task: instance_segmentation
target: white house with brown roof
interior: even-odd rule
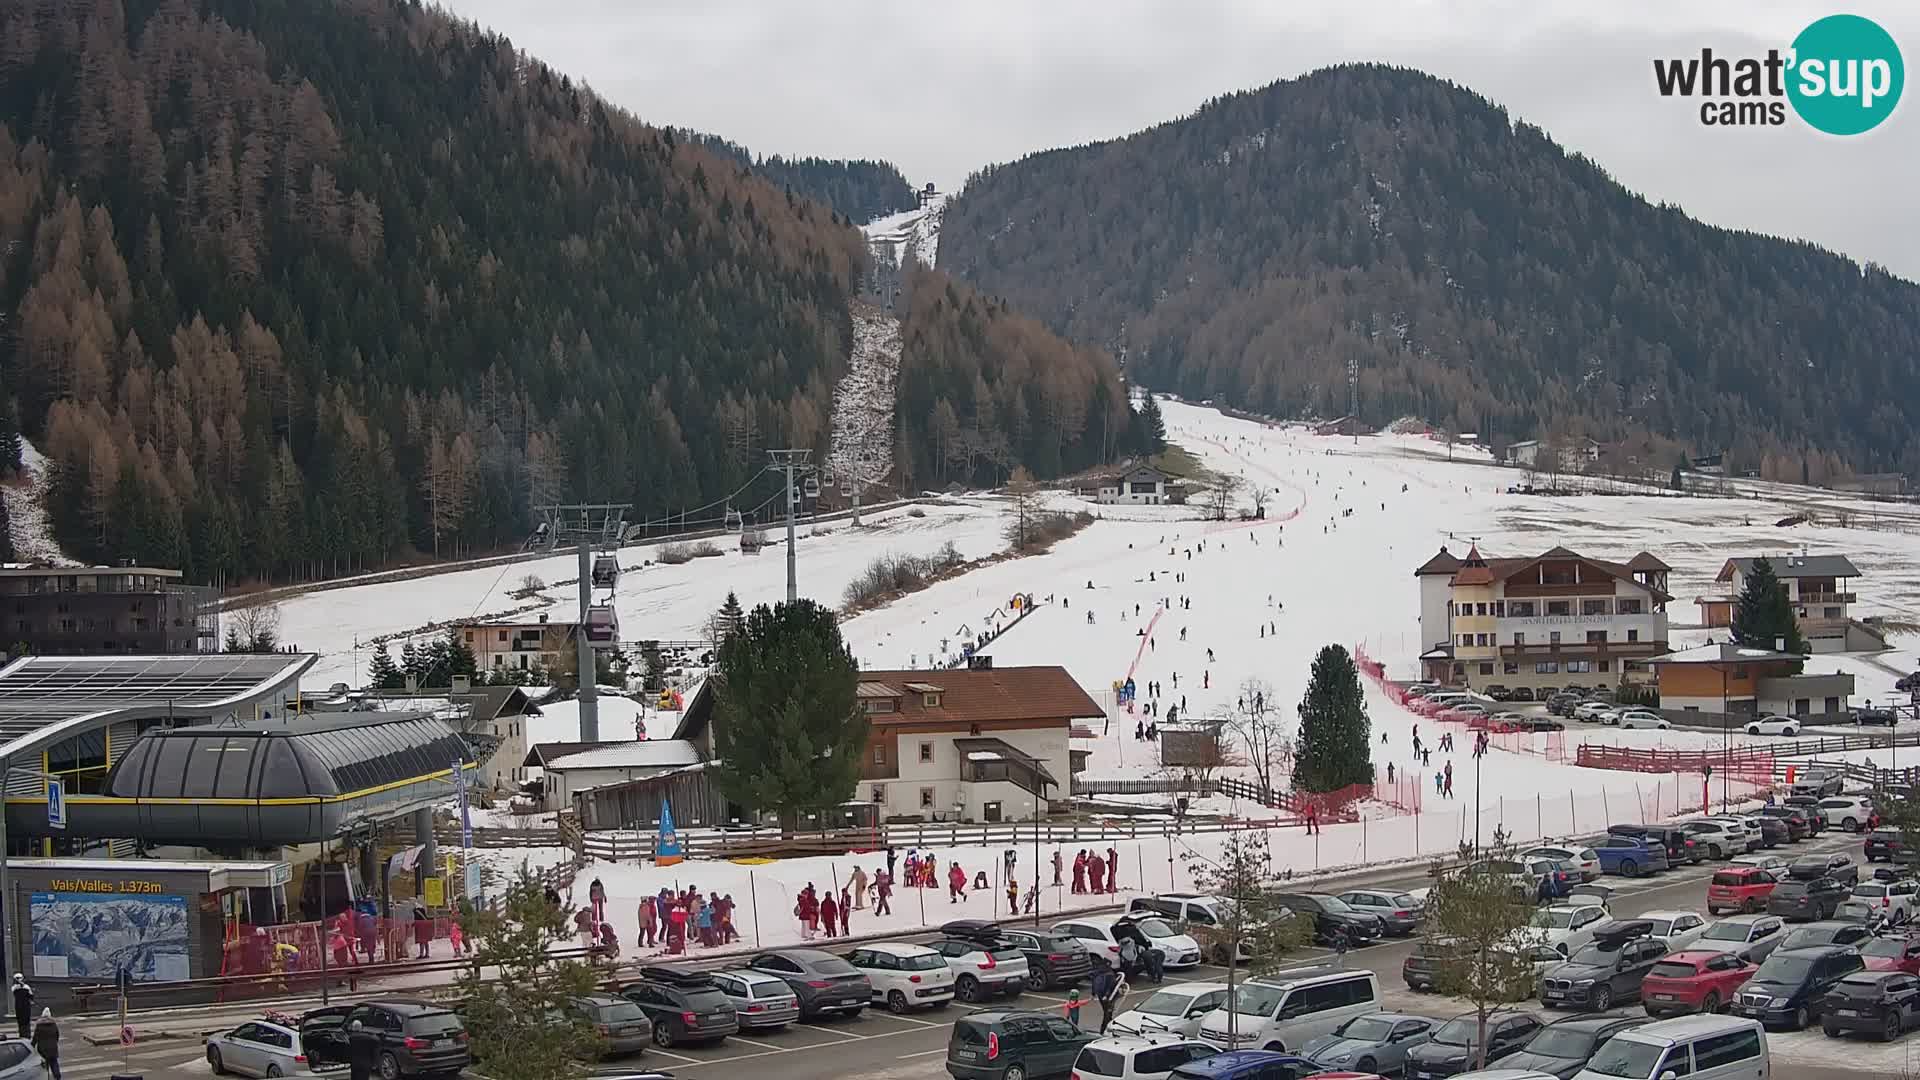
[[[883,817],[985,822],[1023,819],[1046,814],[1052,802],[1070,798],[1070,729],[1073,721],[1104,716],[1103,710],[1061,666],[923,671],[863,671],[856,691],[871,724],[857,800],[879,803]]]
[[[1534,557],[1486,558],[1474,546],[1461,558],[1443,549],[1415,571],[1421,595],[1422,668],[1426,676],[1449,685],[1526,689],[1530,696],[1561,688],[1611,686],[1624,681],[1651,681],[1645,660],[1668,651],[1667,565],[1646,551],[1625,562],[1612,562],[1556,547]]]
[[[1169,487],[1174,478],[1167,473],[1142,462],[1109,473],[1089,475],[1076,485],[1076,492],[1101,504],[1159,505],[1169,502]]]
[[[1852,581],[1862,575],[1846,555],[1789,553],[1768,559],[1776,577],[1784,584],[1801,633],[1813,653],[1880,650],[1887,647],[1883,633],[1852,618],[1851,607],[1858,600]],[[1710,627],[1731,626],[1736,604],[1759,557],[1729,558],[1714,579],[1723,592],[1696,598],[1703,625]]]

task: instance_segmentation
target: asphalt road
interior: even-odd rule
[[[733,1078],[771,1071],[784,1080],[936,1080],[945,1076],[944,1053],[952,1018],[971,1006],[957,1005],[901,1017],[871,1009],[857,1019],[793,1025],[783,1031],[730,1038],[717,1045],[656,1050],[619,1064],[646,1064],[686,1078]],[[1902,1075],[1911,1064],[1920,1064],[1920,1034],[1892,1044],[1827,1039],[1816,1030],[1810,1033],[1774,1033],[1769,1038],[1775,1073],[1803,1080],[1855,1080]],[[1663,909],[1703,910],[1706,881],[1717,864],[1709,863],[1635,880],[1605,879],[1621,891],[1613,906],[1616,917]],[[1399,970],[1412,942],[1401,939],[1348,953],[1345,963],[1378,971],[1385,1008],[1444,1018],[1466,1010],[1461,1002],[1405,989]],[[196,1047],[183,1039],[135,1048],[134,1074],[160,1080],[210,1075]],[[79,1080],[104,1080],[121,1070],[119,1053],[89,1048],[64,1060],[64,1075]],[[1426,883],[1423,869],[1414,868],[1344,880],[1335,890],[1359,884],[1413,888]],[[1827,850],[1858,851],[1858,837],[1828,833],[1820,839],[1775,851],[1788,855]],[[1060,1009],[1064,994],[1029,994],[1005,1002],[1008,1007]],[[1168,974],[1170,981],[1224,981],[1225,969],[1205,965]],[[1302,966],[1332,959],[1324,949],[1302,954]],[[1088,1005],[1082,1019],[1098,1018],[1098,1006]],[[1151,986],[1141,986],[1135,998],[1151,993]]]

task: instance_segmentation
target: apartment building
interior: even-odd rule
[[[1846,555],[1788,554],[1767,558],[1775,575],[1785,586],[1801,633],[1813,653],[1880,650],[1888,647],[1883,631],[1854,619],[1851,607],[1859,600],[1852,581],[1862,575]],[[1705,627],[1729,627],[1739,598],[1759,557],[1729,558],[1714,579],[1724,591],[1695,599]]]
[[[217,591],[209,587],[183,585],[180,570],[131,565],[78,567],[0,564],[0,654],[17,647],[34,655],[182,654],[219,652]]]

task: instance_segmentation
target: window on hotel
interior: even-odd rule
[[[1464,633],[1460,635],[1460,640],[1459,644],[1462,646],[1472,646],[1472,635]]]
[[[1524,632],[1517,631],[1513,633],[1513,644],[1517,646],[1526,644]]]
[[[1504,601],[1496,601],[1493,605],[1494,616],[1504,618],[1506,615],[1506,606]]]
[[[1489,635],[1484,633],[1474,635],[1476,639],[1475,644],[1479,647],[1485,647],[1489,645]]]
[[[934,744],[931,742],[920,742],[918,751],[919,761],[923,763],[931,763],[934,759]]]
[[[1492,675],[1494,671],[1494,665],[1490,662],[1482,662],[1479,666],[1479,674],[1483,675]]]
[[[1535,671],[1538,674],[1556,674],[1559,670],[1558,661],[1548,660],[1536,662]]]
[[[1561,632],[1557,631],[1551,631],[1549,634],[1549,644],[1559,644],[1561,641]]]
[[[1514,601],[1509,603],[1509,614],[1514,617],[1534,617],[1537,613],[1536,604],[1532,601]]]
[[[1643,613],[1643,607],[1642,600],[1638,598],[1618,598],[1616,602],[1616,613],[1623,615],[1638,615]]]
[[[1478,603],[1476,606],[1476,614],[1479,616],[1486,616],[1488,613],[1488,605],[1485,603]]]
[[[1562,601],[1547,601],[1547,614],[1551,616],[1567,616],[1572,614],[1572,601],[1560,600]]]
[[[1601,673],[1609,673],[1611,666],[1611,661],[1603,659],[1597,662],[1597,670]]]
[[[873,785],[871,789],[871,797],[870,801],[877,804],[884,804],[885,800],[885,789],[884,785]]]
[[[919,793],[919,806],[924,809],[933,807],[935,802],[935,789],[931,787],[922,787]]]
[[[1608,631],[1604,630],[1590,630],[1586,632],[1586,641],[1590,643],[1603,644],[1608,642]]]
[[[873,747],[873,763],[877,765],[882,765],[886,764],[885,743],[876,743]]]
[[[1826,607],[1822,609],[1824,618],[1838,618],[1841,614],[1841,608],[1837,607]]]
[[[1627,641],[1631,643],[1639,641],[1639,631],[1636,629],[1627,629]]]
[[[1511,676],[1519,674],[1519,666],[1517,662],[1510,661],[1503,663],[1503,674]]]
[[[1582,614],[1590,616],[1610,614],[1610,601],[1603,599],[1584,599],[1582,603]]]
[[[1570,660],[1566,662],[1566,671],[1569,673],[1590,673],[1593,669],[1593,662],[1588,660]]]

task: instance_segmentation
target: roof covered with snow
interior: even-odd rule
[[[1738,645],[1729,641],[1704,645],[1651,658],[1646,662],[1650,664],[1682,664],[1743,663],[1767,661],[1792,661],[1805,659],[1803,655]]]
[[[1777,578],[1785,579],[1843,577],[1860,577],[1860,572],[1845,555],[1786,555],[1768,559]],[[1730,581],[1736,569],[1742,575],[1750,574],[1759,557],[1729,558],[1716,580]]]
[[[695,764],[700,760],[697,750],[689,740],[660,739],[611,743],[581,747],[566,753],[553,753],[554,747],[538,747],[535,752],[547,751],[543,756],[544,768],[553,771],[589,769],[675,768]]]
[[[906,694],[897,699],[897,712],[869,715],[873,724],[958,724],[1024,721],[1049,725],[1074,719],[1104,717],[1104,711],[1062,666],[1053,665],[980,669],[957,668],[935,672],[906,670],[860,672],[861,684],[894,685],[917,684],[936,676],[941,692],[932,698],[939,703],[929,708],[926,694]]]

